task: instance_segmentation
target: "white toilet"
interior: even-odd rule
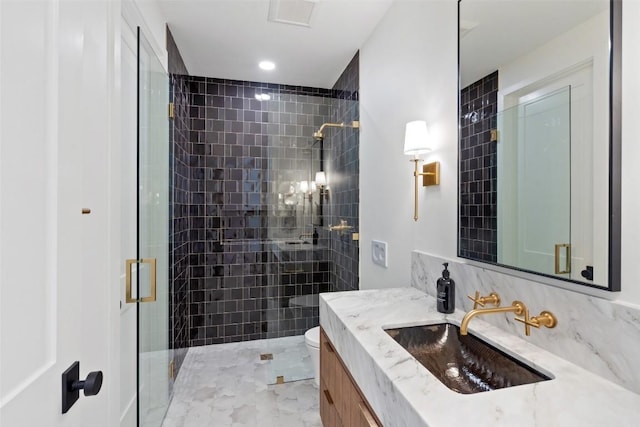
[[[308,330],[305,334],[305,343],[310,355],[314,370],[314,378],[316,386],[319,386],[320,368],[320,326]]]

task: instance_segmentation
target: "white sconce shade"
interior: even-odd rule
[[[305,193],[307,192],[309,188],[308,185],[308,181],[301,181],[300,184],[300,192]]]
[[[404,148],[404,154],[417,156],[420,154],[430,151],[429,142],[429,132],[425,121],[411,121],[406,124]]]
[[[324,171],[320,171],[316,173],[315,178],[315,182],[317,186],[322,186],[327,185],[327,183],[326,176]]]

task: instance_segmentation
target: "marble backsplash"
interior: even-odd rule
[[[513,315],[495,314],[483,316],[482,319],[506,331],[517,335],[540,347],[636,393],[640,393],[640,372],[637,357],[640,352],[640,307],[621,303],[545,285],[529,280],[459,262],[441,258],[414,250],[412,254],[412,286],[434,296],[436,292],[436,280],[441,276],[442,262],[449,262],[449,269],[456,285],[456,308],[467,311],[474,305],[467,297],[479,290],[482,296],[494,291],[500,295],[503,307],[518,299],[524,302],[533,317],[543,310],[549,310],[556,315],[559,324],[553,329],[542,328],[538,329],[532,328],[530,337],[525,337],[523,324],[513,320]],[[473,321],[469,324],[473,330]]]

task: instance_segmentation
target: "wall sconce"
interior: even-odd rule
[[[418,221],[418,177],[423,176],[423,186],[439,185],[440,181],[439,162],[434,162],[423,165],[422,172],[418,172],[418,164],[421,160],[419,157],[420,154],[430,151],[429,142],[429,132],[425,121],[413,121],[406,124],[404,148],[404,154],[414,156],[410,161],[414,162],[415,191],[414,204],[414,220]]]
[[[316,187],[320,190],[320,194],[321,196],[325,196],[325,199],[328,199],[328,195],[329,195],[328,191],[326,175],[324,171],[320,171],[316,173],[315,177],[315,181]]]
[[[308,199],[310,203],[312,202],[313,198],[313,192],[316,187],[315,182],[311,181],[301,181],[300,184],[300,192],[303,196],[306,199],[304,200]]]
[[[308,198],[311,207],[312,197],[312,193],[309,188],[309,182],[307,181],[300,181],[297,186],[299,190],[299,194],[301,194],[303,203],[302,204],[302,212],[304,215],[306,208],[306,202]]]

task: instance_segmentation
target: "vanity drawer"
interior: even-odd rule
[[[328,427],[330,426],[343,427],[342,422],[338,414],[337,408],[334,400],[325,382],[320,381],[320,413],[322,422],[324,426]]]
[[[377,422],[375,418],[364,402],[362,402],[358,405],[357,418],[357,424],[353,424],[359,427],[374,427],[381,426]]]
[[[320,412],[324,427],[342,426],[347,427],[369,427],[382,426],[379,422],[348,371],[323,330],[321,328],[320,341]]]

